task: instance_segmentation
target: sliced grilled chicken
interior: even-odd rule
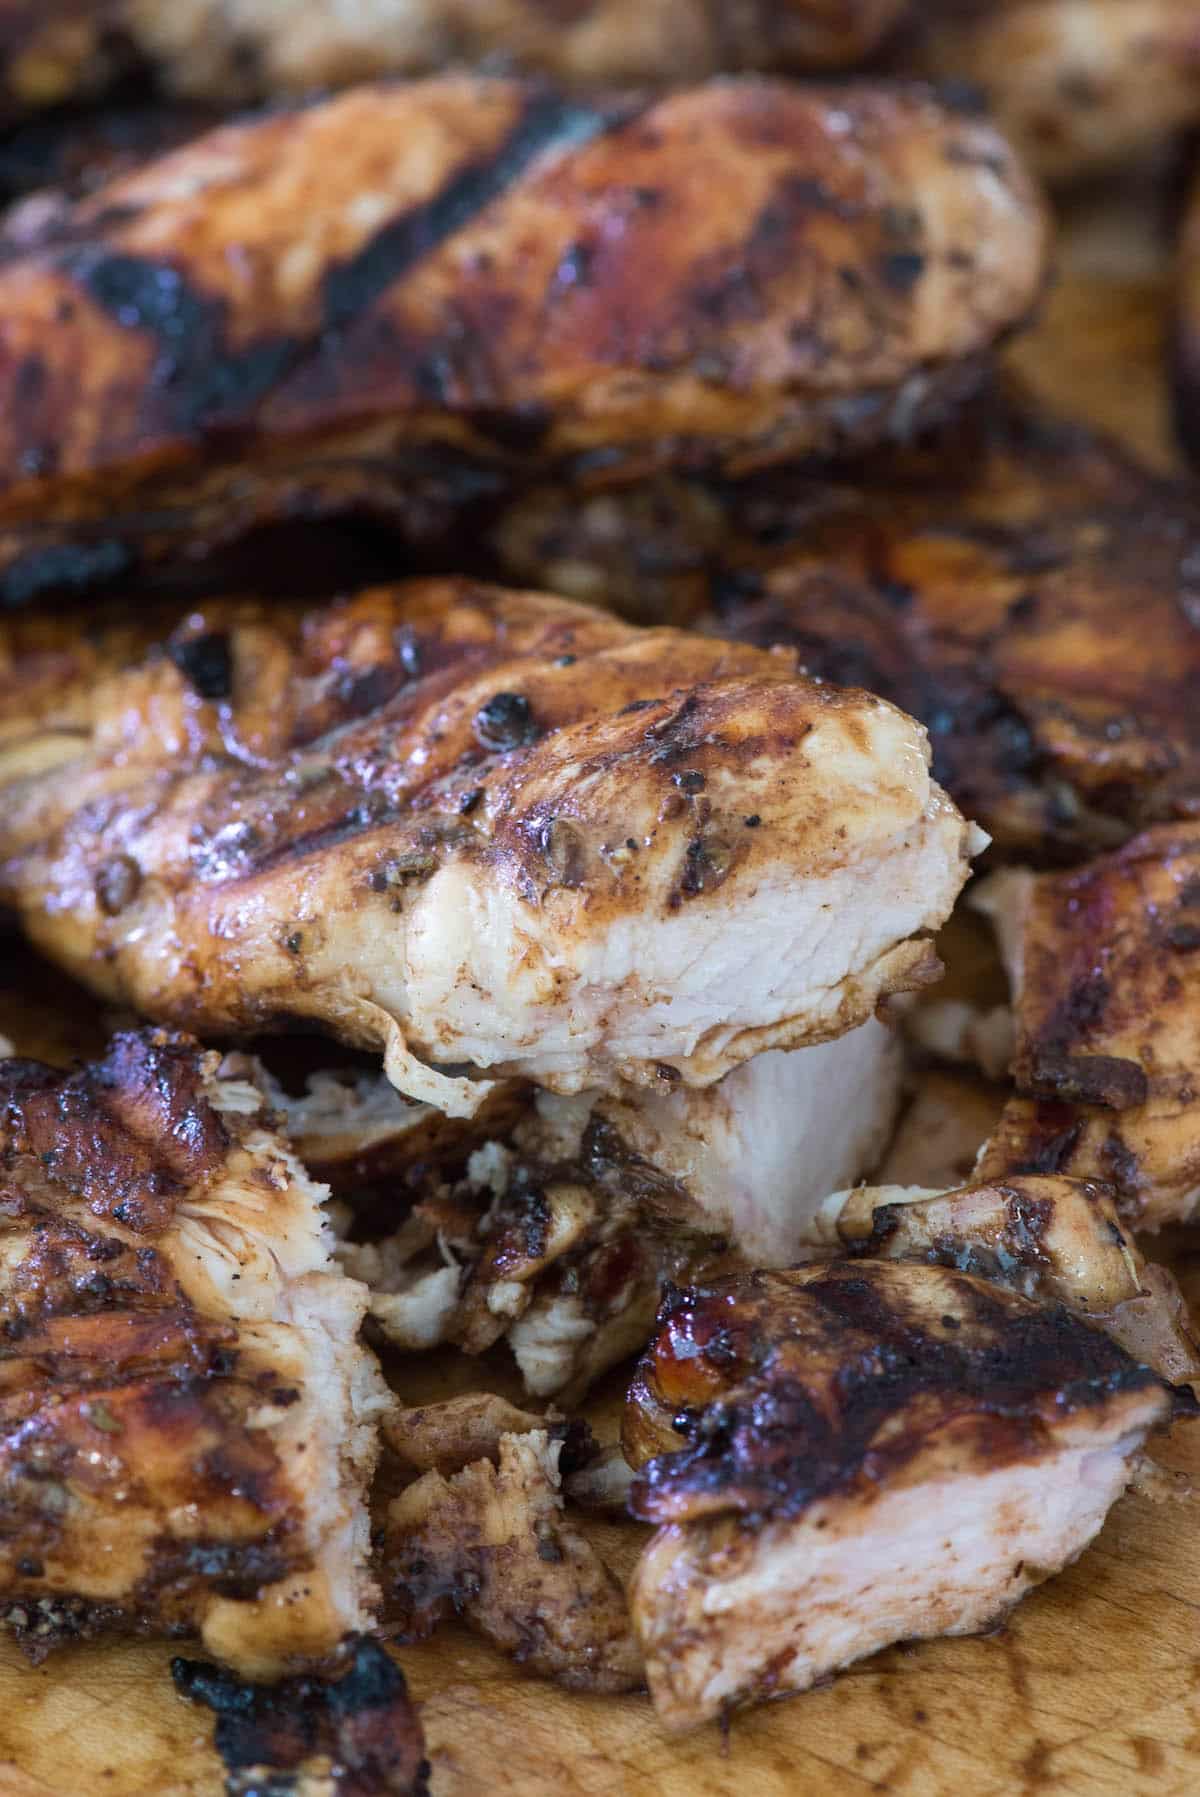
[[[635,1514],[658,1525],[630,1587],[633,1617],[656,1710],[668,1730],[683,1730],[747,1701],[800,1690],[893,1641],[977,1631],[1003,1616],[1029,1588],[1079,1556],[1130,1479],[1147,1433],[1196,1406],[1078,1317],[947,1267],[863,1260],[746,1277],[676,1297],[632,1387],[626,1417],[626,1449],[639,1471],[630,1501]]]
[[[1150,830],[1118,852],[1071,873],[1038,876],[1015,868],[993,876],[972,901],[993,918],[1013,983],[1017,1030],[1014,1070],[1019,1096],[1007,1106],[981,1164],[989,1178],[1012,1172],[1059,1173],[1108,1181],[1115,1189],[1123,1217],[1138,1228],[1151,1229],[1192,1218],[1200,1201],[1200,1114],[1194,1086],[1200,1039],[1200,825]]]
[[[533,1078],[563,1093],[617,1082],[706,1085],[759,1051],[833,1038],[868,1017],[883,994],[927,982],[937,965],[924,935],[943,921],[964,878],[974,835],[929,777],[924,732],[884,702],[798,678],[789,658],[669,632],[638,632],[610,617],[553,599],[449,581],[382,589],[311,615],[216,608],[195,616],[127,673],[35,691],[24,726],[20,657],[4,685],[13,698],[0,742],[0,891],[44,950],[103,996],[205,1032],[252,1032],[306,1021],[386,1056],[394,1084],[452,1114],[469,1114],[490,1089],[480,1072]]]
[[[540,0],[309,0],[299,9],[289,0],[51,0],[39,9],[9,3],[0,17],[0,95],[10,116],[102,92],[134,68],[149,70],[173,93],[229,104],[336,87],[382,75],[422,75],[456,62],[513,66],[577,85],[679,82],[738,68],[826,68],[852,64],[873,49],[903,10],[904,0],[753,0],[733,6],[701,0],[591,0],[550,9]]]
[[[362,1635],[347,1641],[329,1680],[297,1675],[269,1685],[246,1684],[224,1669],[178,1657],[171,1668],[177,1692],[215,1712],[214,1744],[227,1772],[226,1793],[284,1793],[296,1797],[429,1797],[430,1764],[425,1758],[422,1730],[400,1669],[376,1641]]]
[[[416,532],[442,525],[495,484],[560,467],[596,484],[630,481],[659,466],[737,467],[905,436],[977,386],[987,351],[1025,317],[1040,287],[1046,232],[1038,197],[989,124],[943,108],[922,88],[809,89],[747,78],[664,97],[569,101],[519,83],[450,77],[422,84],[366,86],[327,102],[225,127],[82,200],[26,252],[0,261],[0,597],[14,605],[41,592],[130,585],[139,567],[202,551],[262,522],[365,509]]]
[[[880,692],[926,723],[933,743],[935,772],[959,803],[996,838],[1000,853],[1058,862],[1107,849],[1153,821],[1191,815],[1200,801],[1200,724],[1193,698],[1200,675],[1200,617],[1192,591],[1200,554],[1200,517],[1190,492],[1149,473],[1103,437],[1047,416],[1018,396],[1001,395],[943,438],[871,462],[852,477],[833,481],[801,471],[720,485],[685,481],[574,505],[561,491],[543,490],[507,513],[494,542],[504,571],[651,620],[686,623],[740,640],[793,645],[810,672]]]
[[[395,1159],[393,1176],[414,1202],[399,1222],[394,1199],[352,1212],[343,1263],[371,1289],[371,1313],[385,1336],[405,1350],[422,1350],[446,1340],[477,1354],[506,1339],[530,1392],[574,1402],[597,1376],[645,1343],[666,1281],[683,1279],[731,1251],[741,1263],[781,1265],[812,1254],[824,1240],[819,1210],[828,1193],[872,1170],[885,1145],[900,1089],[900,1055],[891,1030],[873,1020],[834,1042],[787,1054],[763,1053],[707,1090],[539,1099],[507,1137],[466,1158],[465,1176],[438,1185],[418,1135],[414,1168],[407,1174]]]
[[[1200,1359],[1179,1289],[1167,1269],[1147,1264],[1129,1234],[1121,1227],[1110,1190],[1093,1182],[1051,1177],[1014,1177],[1001,1183],[977,1183],[946,1191],[869,1185],[831,1196],[821,1214],[830,1242],[853,1254],[950,1266],[1017,1290],[1024,1296],[1059,1302],[1105,1330],[1140,1363],[1150,1366],[1172,1385],[1200,1379]]]
[[[384,1547],[388,1582],[403,1638],[421,1639],[443,1618],[457,1614],[527,1668],[575,1690],[614,1692],[635,1689],[642,1681],[642,1670],[621,1588],[592,1545],[568,1520],[560,1489],[561,1444],[544,1429],[500,1435],[496,1460],[480,1457],[449,1478],[431,1469],[388,1505]]]
[[[0,1384],[0,1597],[7,1626],[37,1655],[64,1639],[109,1627],[200,1636],[206,1648],[249,1677],[272,1677],[331,1655],[344,1635],[370,1625],[376,1593],[366,1565],[369,1543],[364,1494],[376,1460],[376,1428],[391,1399],[371,1356],[355,1342],[367,1292],[337,1271],[317,1189],[271,1126],[257,1089],[217,1077],[217,1060],[184,1038],[149,1031],[116,1037],[103,1060],[71,1076],[19,1059],[0,1063],[0,1159],[5,1193],[0,1301],[5,1325]]]
[[[966,0],[929,0],[914,12],[913,32],[896,56],[897,66],[938,79],[970,82],[980,90],[1008,135],[1042,176],[1056,183],[1118,169],[1200,118],[1200,17],[1194,0]]]

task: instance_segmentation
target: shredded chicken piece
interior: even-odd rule
[[[567,1521],[560,1490],[559,1457],[562,1445],[543,1430],[500,1436],[497,1463],[478,1459],[449,1479],[429,1470],[389,1505],[385,1547],[389,1588],[409,1639],[427,1634],[440,1618],[455,1613],[523,1665],[572,1689],[610,1692],[634,1689],[642,1680],[641,1668],[621,1588],[588,1542]]]

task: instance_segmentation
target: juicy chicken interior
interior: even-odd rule
[[[1143,1230],[1192,1219],[1200,1202],[1200,1111],[1195,1078],[1200,1046],[1200,825],[1162,826],[1075,872],[1041,876],[1016,868],[993,875],[972,899],[994,921],[1012,982],[1017,1027],[1014,1072],[1018,1094],[1006,1108],[980,1164],[990,1178],[1014,1172],[1057,1173],[1106,1181],[1114,1187],[1124,1219]]]
[[[552,598],[449,581],[379,589],[314,614],[217,607],[193,615],[143,660],[104,679],[30,661],[28,718],[22,725],[24,660],[16,655],[4,687],[0,892],[44,951],[104,997],[205,1033],[256,1032],[306,1021],[385,1057],[394,1084],[452,1114],[469,1114],[493,1088],[483,1073],[529,1077],[564,1094],[625,1080],[652,1088],[710,1084],[757,1052],[831,1039],[867,1019],[885,994],[925,983],[938,969],[927,939],[952,907],[977,837],[929,777],[924,731],[885,702],[798,677],[792,658],[669,631],[647,632]]]
[[[577,503],[555,489],[533,494],[506,512],[494,535],[498,561],[507,573],[644,618],[682,623],[744,641],[789,644],[812,673],[880,692],[923,721],[931,732],[935,773],[959,804],[994,836],[1000,853],[1057,862],[1108,849],[1148,823],[1191,815],[1200,801],[1200,721],[1194,699],[1200,675],[1200,622],[1192,592],[1200,554],[1200,514],[1188,490],[1149,473],[1110,442],[1086,429],[1046,416],[1018,394],[996,395],[945,435],[870,462],[842,479],[800,470],[723,484],[679,481]]]
[[[37,1655],[66,1638],[113,1627],[192,1635],[246,1677],[273,1677],[332,1655],[343,1636],[370,1625],[377,1595],[368,1570],[369,1530],[364,1494],[375,1464],[377,1424],[392,1400],[371,1356],[356,1341],[368,1294],[338,1271],[318,1189],[271,1126],[256,1088],[218,1076],[216,1056],[179,1037],[151,1030],[115,1037],[104,1059],[70,1076],[28,1060],[0,1062],[0,1182],[1,1188],[0,1593],[6,1625]]]
[[[325,89],[384,75],[423,75],[458,62],[513,66],[579,85],[680,82],[735,68],[825,68],[851,64],[873,49],[904,9],[905,0],[748,0],[734,6],[703,0],[583,0],[566,7],[547,7],[543,0],[306,0],[300,8],[291,0],[51,0],[39,8],[9,0],[0,12],[0,95],[10,116],[101,93],[133,69],[146,67],[173,93],[230,104]]]
[[[1030,1587],[1079,1556],[1131,1476],[1147,1434],[1195,1405],[1078,1316],[946,1266],[864,1260],[747,1276],[675,1296],[629,1393],[625,1451],[639,1471],[630,1500],[634,1514],[658,1525],[631,1583],[633,1617],[659,1719],[671,1731],[684,1730],[746,1701],[800,1690],[896,1640],[979,1631],[1005,1614]]]
[[[1195,0],[927,0],[913,12],[913,28],[897,50],[897,65],[933,78],[969,82],[982,92],[1002,127],[1041,176],[1055,183],[1118,170],[1200,118],[1200,34]]]
[[[242,122],[208,134],[66,208],[29,247],[0,259],[0,598],[13,605],[47,591],[95,590],[274,520],[366,510],[411,532],[436,532],[499,485],[566,468],[575,480],[609,485],[666,465],[730,468],[904,437],[978,386],[988,351],[1029,312],[1041,282],[1047,229],[1036,193],[994,128],[914,87],[807,88],[750,79],[714,83],[667,96],[568,100],[521,83],[454,78],[361,88],[329,101]]]

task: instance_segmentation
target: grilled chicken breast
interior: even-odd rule
[[[903,10],[904,0],[759,0],[733,6],[693,0],[590,0],[555,10],[536,0],[309,0],[299,9],[289,0],[51,0],[39,9],[11,0],[0,11],[0,99],[9,116],[98,94],[134,68],[149,68],[171,92],[225,104],[310,92],[385,75],[423,75],[458,62],[509,65],[575,84],[676,83],[739,68],[824,68],[849,65],[873,49]]]
[[[387,1512],[384,1547],[388,1583],[402,1639],[422,1639],[443,1619],[456,1614],[528,1669],[575,1690],[614,1692],[636,1689],[643,1677],[622,1588],[589,1541],[568,1519],[560,1489],[562,1444],[544,1428],[501,1434],[494,1457],[477,1458],[449,1477],[431,1468],[390,1503]]]
[[[1056,183],[1116,169],[1200,118],[1200,17],[1194,0],[931,0],[913,14],[913,30],[897,54],[897,65],[935,78],[968,81],[982,91],[1005,131],[1042,176]]]
[[[364,1493],[376,1459],[376,1426],[391,1400],[371,1356],[355,1343],[367,1293],[336,1270],[321,1196],[271,1125],[255,1088],[217,1076],[217,1061],[184,1038],[148,1031],[116,1037],[103,1060],[71,1076],[26,1060],[0,1063],[0,1162],[5,1196],[0,1294],[4,1317],[3,1391],[0,1400],[0,1593],[6,1625],[35,1651],[108,1626],[191,1634],[247,1677],[270,1677],[332,1654],[345,1634],[369,1625],[374,1605]]]
[[[828,1193],[872,1170],[886,1143],[901,1084],[899,1047],[887,1026],[872,1020],[834,1042],[790,1053],[762,1053],[705,1091],[539,1097],[506,1137],[467,1157],[463,1177],[438,1180],[419,1134],[407,1174],[394,1159],[393,1177],[412,1204],[400,1221],[395,1200],[353,1210],[341,1256],[348,1269],[371,1288],[371,1315],[391,1342],[413,1352],[446,1340],[477,1354],[505,1338],[530,1392],[574,1402],[595,1378],[646,1342],[665,1281],[689,1277],[729,1250],[744,1263],[780,1265],[809,1254],[824,1240],[819,1210]]]
[[[1074,872],[1039,876],[1017,868],[994,875],[973,900],[994,919],[1012,981],[1017,1027],[1014,1073],[1019,1095],[1005,1109],[982,1162],[990,1178],[1011,1172],[1060,1173],[1110,1182],[1125,1220],[1144,1230],[1192,1218],[1200,1201],[1200,1117],[1195,1092],[1195,1070],[1200,1052],[1197,949],[1200,945],[1200,827],[1183,825],[1149,831],[1116,853]]]
[[[1200,1360],[1179,1289],[1167,1269],[1146,1264],[1131,1236],[1121,1227],[1110,1190],[1093,1182],[1050,1177],[1015,1177],[1002,1183],[968,1183],[949,1192],[891,1186],[865,1186],[829,1197],[820,1216],[830,1244],[852,1254],[951,1266],[1034,1298],[1061,1303],[1102,1328],[1142,1364],[1149,1365],[1172,1385],[1200,1378]]]
[[[1200,800],[1200,723],[1194,697],[1200,674],[1200,618],[1192,589],[1200,555],[1200,515],[1188,490],[1151,475],[1104,438],[1042,413],[1016,394],[979,408],[955,430],[903,454],[871,460],[848,479],[816,479],[806,470],[725,484],[677,482],[626,496],[611,493],[573,510],[564,493],[544,490],[508,512],[495,537],[504,571],[648,619],[687,623],[741,640],[794,646],[810,672],[882,693],[927,723],[938,776],[961,805],[995,837],[999,853],[1061,862],[1111,847],[1150,822],[1191,815]]]
[[[630,1503],[635,1514],[658,1525],[631,1584],[633,1617],[659,1719],[670,1731],[684,1730],[746,1701],[800,1690],[895,1640],[977,1631],[1005,1614],[1030,1587],[1079,1556],[1126,1485],[1148,1432],[1195,1404],[1137,1363],[1106,1335],[1069,1313],[947,1267],[863,1260],[746,1277],[675,1297],[630,1392],[625,1449],[639,1471]]]
[[[306,1021],[385,1055],[399,1088],[450,1113],[469,1113],[490,1088],[478,1072],[531,1077],[563,1093],[617,1082],[706,1085],[760,1050],[828,1039],[863,1021],[886,992],[924,983],[937,968],[923,934],[942,923],[965,876],[973,834],[928,776],[924,732],[886,703],[798,678],[789,658],[674,633],[638,632],[607,616],[542,596],[436,581],[370,592],[345,605],[306,615],[218,607],[191,617],[157,651],[108,681],[59,680],[57,703],[31,671],[29,722],[21,729],[21,657],[5,685],[14,698],[1,739],[0,892],[45,951],[104,996],[205,1032],[251,1032]]]
[[[222,128],[83,199],[27,251],[0,261],[0,597],[12,604],[49,590],[87,591],[272,520],[364,508],[417,531],[431,508],[444,523],[491,486],[562,466],[596,483],[630,480],[659,465],[742,466],[902,436],[977,385],[985,353],[1027,314],[1040,286],[1046,231],[1036,193],[993,128],[912,88],[808,89],[755,80],[718,82],[667,97],[569,101],[519,83],[450,77],[425,83],[361,87],[339,99]]]

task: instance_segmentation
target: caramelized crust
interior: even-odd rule
[[[300,10],[289,0],[52,0],[40,7],[9,0],[0,12],[0,97],[11,114],[101,92],[131,67],[148,66],[173,92],[231,104],[279,95],[304,94],[388,74],[421,75],[452,64],[497,63],[535,71],[569,84],[674,83],[736,68],[823,68],[853,63],[872,49],[903,10],[904,0],[739,0],[574,0],[567,8],[537,0],[370,0],[348,7],[340,0],[307,0]]]
[[[922,88],[805,89],[753,80],[719,82],[665,97],[569,101],[518,83],[450,77],[422,84],[362,87],[338,99],[220,129],[78,203],[27,251],[0,264],[0,591],[11,604],[50,590],[85,591],[269,520],[365,508],[403,523],[426,491],[454,509],[497,481],[569,464],[577,477],[611,485],[665,465],[735,467],[903,436],[978,383],[980,357],[1027,313],[1039,289],[1046,232],[1037,196],[991,126],[944,109]]]
[[[959,803],[993,835],[1001,853],[1061,862],[1113,845],[1148,823],[1191,814],[1200,800],[1200,723],[1193,697],[1200,677],[1200,632],[1193,583],[1200,556],[1200,516],[1188,491],[1147,473],[1102,437],[1036,413],[1026,400],[1001,396],[943,439],[871,463],[854,479],[833,481],[802,472],[720,486],[685,484],[599,499],[581,510],[549,491],[510,511],[497,537],[501,562],[509,571],[646,618],[665,618],[759,644],[787,643],[812,673],[882,693],[925,722],[930,731],[937,774]]]
[[[215,1060],[184,1039],[146,1031],[116,1038],[104,1060],[71,1077],[31,1062],[0,1062],[0,1253],[0,1596],[7,1626],[38,1655],[60,1639],[110,1626],[202,1636],[210,1648],[258,1675],[323,1658],[370,1613],[362,1492],[374,1461],[373,1433],[365,1418],[388,1403],[371,1361],[353,1342],[366,1294],[335,1271],[314,1190],[260,1115],[259,1094],[216,1077]]]
[[[923,732],[883,702],[798,678],[789,657],[671,632],[638,632],[608,616],[550,598],[449,581],[377,590],[322,612],[211,606],[121,672],[128,637],[49,658],[13,656],[0,735],[0,889],[45,951],[105,997],[208,1033],[263,1031],[305,1019],[364,1049],[386,1049],[389,1075],[402,1090],[462,1116],[488,1093],[478,1070],[528,1076],[567,1093],[616,1081],[705,1085],[758,1051],[837,1036],[868,1016],[883,993],[924,983],[937,969],[923,933],[941,924],[964,878],[971,833],[928,776]]]
[[[1015,869],[993,877],[975,900],[996,922],[1014,989],[1018,1035],[1014,1070],[1019,1094],[1006,1109],[981,1163],[989,1178],[1016,1172],[1067,1174],[1111,1183],[1125,1219],[1143,1229],[1190,1219],[1200,1201],[1200,1120],[1194,1088],[1200,1038],[1200,826],[1184,825],[1147,832],[1120,851],[1070,874],[1034,876]]]

